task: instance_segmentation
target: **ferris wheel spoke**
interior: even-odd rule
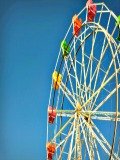
[[[93,90],[91,90],[91,92],[88,92],[89,91],[86,86],[86,89],[87,91],[89,94],[89,99],[91,94],[92,93],[93,93]],[[104,87],[103,86],[103,90],[104,90],[109,93],[110,93],[110,91]],[[101,68],[99,69],[104,73],[106,73],[106,71]],[[89,68],[91,69],[90,74],[91,75],[92,75],[92,66]],[[91,58],[93,59],[95,59],[98,63],[99,61],[94,57]],[[90,57],[85,54],[85,55],[89,60],[90,58]],[[91,88],[91,82],[89,86],[88,88]],[[91,76],[90,76],[90,77],[91,80]]]
[[[80,84],[82,84],[82,78],[83,72],[81,68],[80,75]],[[81,87],[80,85],[79,94],[81,97],[82,95],[81,91]]]
[[[85,77],[85,70],[84,57],[84,51],[83,47],[81,47],[82,49],[82,66],[81,64],[82,67],[80,75],[80,85],[82,81],[82,76]],[[91,36],[91,34],[92,34],[96,31],[96,27],[93,31],[92,29],[92,32],[87,35],[84,39],[83,41],[81,38],[81,41],[78,36],[77,40],[78,38],[80,41],[81,42],[81,46],[83,46],[85,42],[85,40]],[[83,33],[84,35],[85,30],[81,35],[81,37]],[[80,90],[79,89],[79,94],[81,94]],[[90,28],[87,28],[88,31]],[[86,94],[86,96],[87,96],[87,95]]]
[[[73,116],[68,119],[68,120],[61,128],[56,134],[51,141],[54,142],[55,140],[62,132],[72,120],[74,118],[74,114]]]
[[[81,151],[82,147],[83,140],[79,138],[83,135],[83,131],[86,132],[87,128],[86,128],[84,123],[82,121],[77,127],[76,129],[76,133],[75,146],[74,159],[81,158],[81,160],[83,156]],[[83,128],[83,130],[80,130],[81,124]],[[77,155],[76,153],[77,151]],[[78,123],[79,123],[79,122],[78,121]],[[78,135],[78,133],[79,133],[79,134]]]
[[[83,120],[84,122],[89,129],[92,134],[97,141],[100,144],[101,147],[109,157],[110,156],[110,149],[112,148],[110,146],[109,143],[104,139],[104,142],[102,142],[102,140],[99,138],[95,132],[93,131],[92,127],[85,121],[84,118],[82,117]],[[117,158],[117,155],[115,153],[113,153],[113,156],[116,158]],[[95,125],[93,127],[95,127]],[[106,144],[106,146],[104,144]],[[100,134],[100,133],[99,133]],[[101,136],[101,135],[100,136]],[[103,137],[102,137],[103,138]],[[107,147],[107,148],[106,148]],[[110,148],[109,147],[110,147]]]
[[[83,63],[76,60],[76,61],[80,66],[81,67],[80,72],[80,80],[79,81],[81,85],[82,83],[82,79],[83,73],[82,66],[83,68]],[[80,85],[79,91],[79,95],[82,96],[81,91],[81,87]],[[84,36],[84,35],[87,29],[88,31],[89,28],[86,29],[85,27],[85,30],[81,35],[82,38],[82,34]],[[76,39],[81,41],[79,42],[82,43],[81,40],[80,38],[79,40],[79,37]],[[84,38],[84,39],[85,39],[86,38]],[[84,46],[84,43],[83,44]]]
[[[88,56],[86,56],[88,55],[84,53],[85,55],[89,60],[90,62],[90,60],[93,61],[90,59],[93,59],[97,61],[98,62],[100,61],[98,60],[93,56],[91,58]],[[106,73],[106,71],[100,67],[99,69],[104,73]],[[90,68],[90,75],[93,75],[92,74],[92,65]],[[109,92],[106,88],[102,88],[106,91]],[[91,83],[90,83],[88,88],[91,88]],[[93,90],[90,91],[93,92]],[[90,77],[91,80],[91,76]],[[87,74],[87,73],[86,72],[86,74]],[[86,77],[86,79],[87,79],[87,78]],[[87,88],[87,87],[86,86],[86,88]],[[88,89],[87,90],[88,92]],[[89,93],[90,95],[90,92]]]
[[[82,123],[79,123],[78,119],[77,121],[76,120],[74,121],[75,123],[74,125],[75,125],[75,130],[74,131],[76,131],[76,135],[74,134],[77,137],[75,138],[76,140],[75,140],[75,143],[73,149],[71,149],[71,156],[74,151],[74,157],[76,159],[76,148],[77,148],[77,153],[79,154],[77,155],[78,157],[82,157],[82,153],[81,153],[81,146],[79,146],[79,143],[83,143],[81,142],[80,138],[83,133],[83,131],[85,132],[87,128],[85,128],[85,124]],[[82,130],[80,131],[80,127],[81,125],[83,126],[83,131]],[[79,142],[78,142],[78,139],[79,139]],[[70,151],[68,155],[70,154]],[[75,118],[76,119],[76,118]],[[79,147],[78,146],[79,146]],[[71,157],[70,157],[71,158]]]
[[[69,129],[69,131],[67,135],[64,140],[60,142],[59,145],[58,144],[56,149],[58,149],[63,144],[63,146],[60,154],[58,160],[61,160],[61,157],[64,151],[65,146],[68,140],[71,137],[71,135],[73,135],[75,131],[75,128],[74,128],[75,127],[75,120],[74,120],[74,124],[71,125],[70,129]],[[73,150],[71,150],[71,156],[75,149],[75,146],[73,147]],[[79,124],[79,128],[81,124]],[[81,136],[82,132],[80,133]],[[83,127],[85,127],[85,125]],[[77,143],[75,142],[75,143]],[[64,144],[63,143],[64,143]],[[76,144],[75,144],[76,145]],[[69,154],[68,155],[69,155]]]
[[[94,141],[95,148],[97,155],[97,159],[100,160],[101,160],[100,156],[96,142],[95,138]]]
[[[77,40],[80,40],[81,45],[82,44],[81,49],[82,49],[82,62],[80,62],[76,60],[76,63],[80,64],[81,69],[80,70],[81,73],[80,73],[80,80],[77,80],[78,81],[78,85],[79,85],[79,95],[82,96],[82,92],[80,92],[81,91],[81,84],[82,84],[82,76],[85,77],[85,63],[84,63],[84,43],[85,43],[85,39],[91,35],[91,33],[88,36],[84,37],[84,34],[85,34],[86,30],[89,30],[89,28],[85,29],[84,32],[80,35],[80,38],[79,37],[77,37]],[[84,38],[82,39],[82,34]],[[94,32],[94,31],[93,32]],[[81,39],[80,38],[81,38]],[[76,57],[76,56],[75,57]]]
[[[75,57],[76,51],[76,41],[74,36],[74,51],[75,63],[75,69],[77,73],[76,60],[76,55]],[[78,84],[75,80],[76,88],[76,93],[78,96],[78,86],[77,88]],[[79,98],[77,97],[76,97],[77,99]]]
[[[84,51],[82,47],[82,60],[83,68],[82,66],[83,71],[84,83],[85,89],[87,87],[86,83],[86,79],[85,78],[86,74],[85,61]],[[87,92],[85,92],[85,96],[83,96],[87,99],[86,100],[88,99]],[[81,94],[83,94],[82,92]]]
[[[120,157],[120,139],[119,139],[117,151],[117,156]]]
[[[71,125],[70,129],[69,129],[68,135],[66,137],[61,143],[59,143],[59,145],[57,146],[57,149],[63,144],[59,157],[58,157],[58,160],[61,160],[61,158],[64,151],[64,148],[65,148],[67,141],[71,135],[72,132],[73,125]],[[63,143],[64,143],[64,144]]]
[[[87,138],[86,137],[85,132],[82,125],[81,126],[81,127],[83,134],[84,139],[87,150],[90,160],[91,160],[90,154],[90,150],[88,146]],[[82,123],[81,118],[80,119],[80,123]]]
[[[103,5],[104,7],[103,3],[101,6],[102,6],[100,11],[100,15],[99,18],[98,23],[100,23],[102,14],[103,12]],[[98,11],[97,10],[97,12],[98,12]]]
[[[105,75],[102,82],[101,81],[101,86],[105,84],[104,83],[109,73],[114,60],[112,58],[112,60]],[[91,109],[93,109],[93,107],[100,93],[99,91],[96,96],[92,106]],[[95,91],[95,87],[94,89],[93,93]],[[116,77],[116,72],[115,75]],[[114,56],[113,58],[115,58]],[[118,72],[119,74],[119,71]],[[101,90],[100,89],[100,91],[101,91]]]
[[[76,59],[73,64],[73,62],[71,55],[69,56],[73,70],[75,75],[76,83],[80,87],[80,83],[79,83],[78,76],[77,76],[77,70],[76,70]],[[75,64],[74,64],[75,63]]]
[[[89,91],[92,95],[93,92],[90,87],[86,87],[88,86],[85,87],[84,85],[81,84],[82,88],[80,89],[84,92],[87,92],[85,91],[86,89],[88,93]],[[84,91],[84,89],[85,89],[85,90]]]
[[[115,58],[114,56],[108,68],[108,70],[107,70],[103,80],[101,84],[101,86],[104,82],[111,68],[114,61],[114,57]],[[99,70],[100,66],[101,65],[99,65],[96,75],[95,81],[94,85],[93,92],[95,92],[96,86],[98,79],[99,72],[100,68]],[[114,55],[113,50],[113,49],[110,42],[109,43],[112,54],[113,55]],[[96,97],[92,107],[93,107],[96,100],[99,94],[96,96]],[[100,62],[102,61],[100,57]],[[108,41],[109,41],[109,40],[108,39]],[[104,45],[103,44],[103,46],[104,46]],[[103,52],[103,49],[102,50]],[[101,64],[102,63],[100,63],[100,64]]]
[[[66,145],[67,140],[70,138],[73,132],[72,128],[73,130],[73,125],[71,125],[70,129],[67,135],[63,133],[60,133],[67,136],[63,139],[65,140],[63,140],[57,145],[56,149],[59,149],[57,148],[61,147],[62,144]],[[63,147],[62,147],[63,149],[65,148]]]
[[[65,59],[65,63],[67,71],[67,72],[69,79],[70,84],[72,92],[73,96],[75,92],[73,88],[73,84],[72,83],[70,74],[68,69],[67,62]]]
[[[109,143],[100,131],[97,127],[93,122],[92,120],[92,124],[95,129],[103,142],[105,142],[103,143],[107,145],[106,146],[110,149],[111,149],[111,145]],[[117,158],[117,154],[113,152],[112,153],[114,156],[115,157]]]
[[[102,68],[100,66],[100,70],[104,73],[106,73],[106,71]],[[96,60],[98,62],[100,61],[95,57],[93,55],[92,59]],[[86,57],[90,60],[90,57],[88,56],[86,56],[88,55],[84,53]],[[104,90],[110,93],[106,88],[103,88]],[[89,87],[85,87],[88,88],[87,91],[90,89],[90,84]],[[93,93],[93,90],[90,91]],[[91,75],[92,75],[92,74],[91,73]]]
[[[84,53],[85,57],[87,57],[90,61],[92,59],[96,61],[96,62],[100,62],[99,61],[96,57],[92,55],[91,59],[86,53]],[[106,73],[106,71],[102,68],[100,66],[100,70],[104,73]]]
[[[73,132],[72,129],[74,127],[72,126],[71,125],[72,128],[70,129],[71,133],[70,131],[69,133],[65,138],[65,139],[60,142],[57,146],[56,149],[58,149],[62,144],[66,144],[66,142],[70,136],[71,136]],[[62,134],[62,133],[61,132],[61,134]],[[63,135],[64,135],[64,134],[63,133]]]
[[[76,139],[77,153],[77,159],[82,159],[82,151],[81,150],[82,148],[81,135],[83,132],[81,132],[80,127],[81,126],[83,126],[84,129],[83,123],[80,124],[80,121],[78,117],[76,115]],[[80,133],[81,133],[81,134],[80,135]]]
[[[85,99],[83,98],[83,95],[81,94],[81,97],[79,93],[77,94],[75,92],[76,98],[78,99],[78,98],[81,99],[81,101],[84,103],[85,102]],[[79,90],[85,92],[84,87],[82,84],[79,84],[80,86],[78,86]],[[76,77],[71,74],[70,75],[74,79],[76,80]],[[90,92],[93,92],[89,89]],[[81,86],[81,87],[80,86]]]
[[[87,128],[86,128],[84,123],[83,122],[79,122],[81,121],[76,117],[76,124],[77,122],[76,127],[76,140],[75,144],[77,153],[77,156],[76,154],[75,152],[76,157],[75,155],[75,159],[78,158],[78,159],[82,159],[82,150],[81,152],[82,148],[82,141],[81,136],[86,132]],[[80,129],[82,126],[82,130]]]
[[[65,136],[66,136],[64,140],[60,141],[61,142],[57,145],[56,150],[58,150],[59,146],[61,151],[61,152],[59,156],[59,159],[57,155],[56,154],[56,156],[58,160],[62,158],[61,157],[64,151],[65,146],[67,141],[71,135],[73,131],[72,132],[73,125],[74,124],[72,124],[67,135],[63,133],[60,133]],[[63,143],[63,147],[62,145]],[[57,152],[55,153],[57,154]],[[61,146],[62,146],[62,147],[61,148]]]
[[[77,72],[75,68],[75,65],[74,65],[70,54],[71,63],[75,76],[74,76],[70,74],[75,80],[76,82],[76,91],[78,87],[80,91],[81,89],[82,91],[81,86],[81,85],[78,79]],[[81,98],[82,98],[84,102],[86,100],[83,99],[83,95],[81,93]],[[76,65],[76,60],[75,63]],[[77,94],[77,93],[76,92],[76,94]],[[77,95],[77,97],[78,97],[78,96]]]
[[[76,76],[74,76],[70,74],[76,81],[77,83],[76,84],[79,90],[79,93],[76,92],[79,98],[81,94],[82,99],[83,97],[83,96],[80,91],[82,90],[81,85],[82,85],[81,80],[82,82],[82,66],[83,68],[82,62],[81,64],[78,60],[77,62],[77,59],[75,59],[76,66],[81,65],[80,66],[81,70],[80,68],[80,76],[81,74],[80,78],[81,77],[79,82],[77,74]],[[71,64],[73,64],[73,59],[72,61],[71,59]],[[73,72],[76,73],[76,71]],[[77,76],[77,80],[76,78]],[[73,65],[73,66],[74,66],[75,65]],[[76,67],[76,68],[77,68],[78,67]],[[84,90],[83,89],[83,91],[84,91]]]
[[[93,60],[94,56],[93,55],[94,47],[97,35],[98,31],[98,26],[95,33],[92,34],[94,35],[92,39],[92,47],[90,55],[89,60],[88,66],[86,74],[86,78],[87,80],[88,70],[90,68],[90,80],[92,77],[92,70]],[[99,18],[98,22],[99,24],[101,19],[102,13],[102,12],[101,12]],[[103,6],[102,4],[101,10],[102,11],[103,10]],[[90,89],[91,87],[91,82],[90,84]],[[90,94],[89,92],[89,96],[90,98]],[[89,66],[90,63],[90,67]],[[85,54],[85,53],[84,52],[84,54]]]
[[[88,87],[90,87],[93,79],[98,71],[99,71],[100,66],[102,59],[104,55],[104,54],[101,54],[101,57],[99,62],[92,76],[88,85]],[[106,49],[107,49],[108,46],[106,46]],[[106,50],[104,50],[104,53],[105,53]]]
[[[81,85],[82,79],[82,75],[84,78],[84,84],[86,87],[86,79],[85,78],[86,74],[85,63],[85,59],[84,61],[85,57],[84,54],[85,50],[84,52],[85,48],[85,42],[84,42],[81,48],[82,50],[82,60],[81,64],[82,62],[81,69],[80,79],[80,83]],[[88,25],[88,27],[86,30],[86,24],[85,26],[84,35],[83,36],[84,38],[83,39],[85,39],[85,35],[88,29],[89,30],[90,29],[91,31],[91,29]],[[80,95],[83,96],[83,92],[80,92],[81,91],[81,87],[80,85],[79,91]],[[85,96],[87,100],[87,95],[85,91]],[[82,35],[81,37],[81,41],[82,41]],[[93,33],[94,34],[95,29],[94,32],[92,29]]]
[[[89,84],[88,85],[89,88],[92,82],[93,79],[98,72],[100,68],[101,63],[104,56],[105,55],[105,53],[109,45],[109,41],[107,42],[107,44],[105,44],[105,41],[106,41],[106,37],[104,38],[103,47],[102,47],[102,53],[100,57],[99,63],[97,64],[95,71],[93,72],[92,78],[90,80]],[[111,35],[113,35],[115,31],[116,27],[114,29]],[[116,52],[115,56],[118,53]],[[110,35],[109,35],[110,36]],[[113,61],[113,60],[112,60]],[[113,62],[112,62],[113,63]]]
[[[71,103],[72,106],[75,108],[75,102],[76,102],[76,99],[75,99],[74,95],[72,95],[72,94],[69,90],[64,84],[63,82],[61,83],[60,88],[64,95],[67,97],[68,101]],[[73,99],[71,100],[71,98]],[[74,100],[72,101],[72,100]],[[73,101],[75,101],[73,102]]]
[[[117,49],[118,45],[112,36],[113,36],[116,30],[117,27],[116,24],[111,34],[110,32],[109,34],[108,30],[109,24],[106,29],[98,23],[94,22],[95,23],[91,22],[90,21],[91,26],[93,29],[97,27],[91,25],[94,24],[98,27],[99,27],[99,31],[104,33],[106,36],[105,38],[104,36],[104,39],[102,47],[102,52],[107,44],[108,46],[108,42],[106,45],[104,44],[106,39],[107,37],[111,43],[114,44],[114,45]],[[111,13],[112,15],[112,12]]]
[[[82,69],[83,65],[83,64],[76,59],[76,63],[78,63]]]
[[[103,99],[101,103],[99,103],[93,111],[93,112],[99,110],[101,106],[103,106],[106,101],[112,96],[113,96],[114,93],[115,95],[116,89],[116,88],[112,90],[110,94],[109,94]],[[117,87],[118,90],[120,87],[120,83]]]
[[[85,34],[88,30],[92,30],[93,32],[93,29],[89,26],[79,35],[81,36],[76,37],[78,41],[79,39],[80,43],[82,43],[84,46],[85,40],[87,37],[85,35],[85,38],[84,35],[84,34],[87,35]],[[86,23],[83,23],[83,26],[86,26]],[[84,38],[83,38],[81,37],[84,37]]]
[[[77,146],[74,146],[71,153],[72,155],[75,151],[75,147]],[[74,156],[75,158],[75,153]],[[74,157],[73,159],[75,159]]]
[[[93,89],[93,92],[95,92],[96,84],[97,84],[98,76],[100,69],[100,67],[103,57],[102,53],[99,61],[98,66],[97,68],[96,66],[97,71],[96,69],[96,74],[94,75],[96,75]],[[104,42],[104,44],[105,44],[105,43]],[[103,46],[104,46],[104,45],[103,44]],[[95,72],[94,71],[94,73],[95,73]]]
[[[75,114],[75,110],[56,110],[57,116],[68,117],[74,116],[72,115]]]
[[[91,71],[90,72],[90,80],[92,76],[93,61],[93,47],[92,45],[92,49],[89,61],[90,63],[90,67],[87,68]],[[89,91],[88,94],[89,92],[89,98],[91,94]],[[88,73],[87,73],[86,78],[87,80],[87,77]],[[91,88],[91,83],[89,87]],[[89,69],[89,68],[90,68],[91,69]],[[86,90],[86,92],[87,92],[87,91]]]
[[[102,90],[105,85],[106,85],[114,78],[115,74],[114,72],[107,80],[103,83],[102,84],[98,89],[99,90],[96,90],[88,100],[84,103],[82,107],[84,108],[89,102],[90,104],[90,102],[96,95],[97,94]],[[116,72],[119,73],[120,71],[120,67],[119,70],[118,68]]]
[[[97,111],[99,112],[94,112],[92,116],[90,117],[93,119],[105,121],[116,121],[117,118],[117,121],[120,121],[120,111],[119,113],[113,112],[109,112]]]
[[[92,62],[93,60],[92,55],[91,53],[90,58],[88,58],[89,60],[86,71],[84,83],[83,85],[86,87],[83,88],[85,89],[84,92],[85,90],[84,98],[85,96],[87,101],[87,94],[88,90],[87,92],[87,86],[85,84],[85,83],[87,79],[89,69],[91,74],[92,68]],[[84,52],[84,54],[86,58],[86,54]],[[91,88],[91,87],[92,86],[88,87]],[[82,92],[83,94],[83,91]],[[89,93],[90,95],[90,92]]]
[[[81,73],[80,78],[80,83],[82,79],[81,78],[82,78],[82,74],[83,73],[84,79],[84,84],[86,87],[86,78],[88,71],[89,66],[90,64],[90,60],[87,67],[87,69],[85,72],[85,65],[84,61],[85,55],[84,56],[85,48],[85,42],[82,47],[82,66],[81,71],[83,69],[83,72],[82,72]],[[87,29],[87,27],[87,25],[85,25],[84,34],[83,36],[85,40],[85,38],[87,30],[88,29],[91,29],[89,25]],[[87,100],[87,94],[85,90],[85,96]],[[87,20],[87,11],[86,13],[86,22]],[[82,97],[83,95],[83,90],[81,93]],[[81,89],[81,85],[79,89],[80,91]],[[93,31],[93,36],[95,34]],[[82,36],[81,35],[81,37],[82,37]],[[85,75],[85,73],[86,73],[86,74]]]
[[[116,113],[116,112],[100,111],[81,111],[81,115],[84,116],[86,115],[87,116],[91,118],[92,119],[104,120],[108,120],[109,122],[109,120],[112,121],[113,120],[114,122],[116,117],[118,122],[119,120],[120,122],[120,112]]]
[[[74,121],[73,132],[72,133],[70,146],[68,156],[68,160],[71,160],[72,152],[73,143],[75,132],[75,118]]]
[[[91,159],[94,160],[95,158],[95,154],[94,147],[95,147],[93,142],[94,138],[89,130],[89,141],[90,151]]]

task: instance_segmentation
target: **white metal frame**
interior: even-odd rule
[[[64,65],[62,69],[62,76],[69,79],[69,88],[63,80],[56,96],[56,107],[57,115],[56,120],[54,125],[54,136],[49,140],[49,125],[47,121],[47,137],[46,142],[51,141],[57,144],[55,158],[59,160],[65,155],[68,160],[76,159],[81,160],[89,157],[90,160],[96,159],[100,160],[101,156],[98,145],[101,147],[106,156],[112,160],[120,160],[120,158],[114,150],[114,146],[116,142],[117,130],[117,124],[120,120],[120,116],[119,107],[120,104],[118,95],[120,91],[120,80],[117,78],[120,78],[120,62],[118,54],[119,53],[120,45],[115,41],[114,37],[117,27],[116,29],[116,25],[110,34],[109,31],[111,19],[117,19],[116,15],[103,3],[96,3],[98,8],[97,10],[98,20],[95,19],[94,22],[90,23],[86,22],[86,20],[83,22],[84,28],[78,37],[74,37],[72,42],[70,45],[71,50],[69,56],[64,61]],[[112,144],[104,137],[104,133],[102,133],[94,122],[94,120],[105,122],[114,123],[114,128],[113,132],[114,134]],[[95,43],[97,40],[97,36],[101,31],[104,37],[103,46],[102,44],[101,53],[99,60],[94,54]],[[107,70],[104,69],[102,65],[103,60],[108,48],[109,48],[111,53],[112,58],[109,63]],[[74,109],[60,109],[61,101],[61,95],[64,95],[67,100]],[[110,111],[103,111],[100,109],[104,108],[108,101],[113,98],[114,95],[116,99],[114,109],[112,107]],[[92,46],[91,51],[89,55],[85,52],[85,46],[87,39],[91,34],[92,32]],[[108,14],[109,16],[106,28],[101,25],[101,20],[104,14]],[[80,51],[81,57],[81,61],[77,59],[76,53],[77,49],[76,44],[80,43],[81,47]],[[102,79],[101,84],[98,89],[96,86],[98,82],[98,77],[101,71],[104,75]],[[102,100],[99,104],[97,101],[101,92],[104,92],[106,96]],[[57,68],[60,60],[62,50],[60,49],[55,67],[55,71]],[[106,86],[112,82],[113,79],[115,84],[114,89],[108,89]],[[67,40],[67,38],[72,29],[72,22],[65,36],[64,40]],[[51,85],[50,96],[49,101],[49,105],[51,105],[53,91],[52,84]],[[68,120],[64,121],[62,126],[59,126],[60,116]],[[87,13],[85,6],[82,11],[78,14],[79,18],[83,13]],[[95,71],[93,71],[93,66],[95,60],[97,64]],[[80,102],[81,108],[77,108],[77,102]],[[65,136],[59,143],[59,136]],[[115,69],[112,74],[110,74],[111,67]],[[90,79],[89,84],[87,84],[88,75]],[[80,74],[78,76],[78,66],[80,70]],[[86,65],[85,59],[88,58],[88,62]],[[67,134],[66,131],[69,124],[69,128]],[[68,151],[66,148],[67,144],[69,146]],[[118,66],[115,64],[117,59]],[[85,154],[82,149],[84,146]],[[72,73],[70,72],[72,67]],[[93,84],[93,79],[94,81],[94,87]]]

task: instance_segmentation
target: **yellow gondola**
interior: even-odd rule
[[[53,83],[53,88],[55,89],[59,89],[59,87],[61,83],[62,79],[62,75],[56,71],[54,71],[52,75]]]

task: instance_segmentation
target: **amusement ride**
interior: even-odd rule
[[[91,0],[88,0],[85,7],[77,14],[73,15],[71,23],[65,36],[61,43],[60,49],[55,67],[52,76],[52,81],[49,100],[48,109],[46,148],[46,160],[111,160],[120,160],[120,88],[120,16],[116,16],[104,3],[95,3]]]

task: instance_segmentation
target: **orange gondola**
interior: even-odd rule
[[[46,145],[47,152],[47,156],[48,160],[52,160],[53,158],[53,156],[55,152],[56,148],[56,144],[54,143],[48,142]]]
[[[73,35],[77,36],[78,37],[80,31],[82,26],[82,19],[79,19],[77,15],[74,15],[72,19],[73,27]]]

